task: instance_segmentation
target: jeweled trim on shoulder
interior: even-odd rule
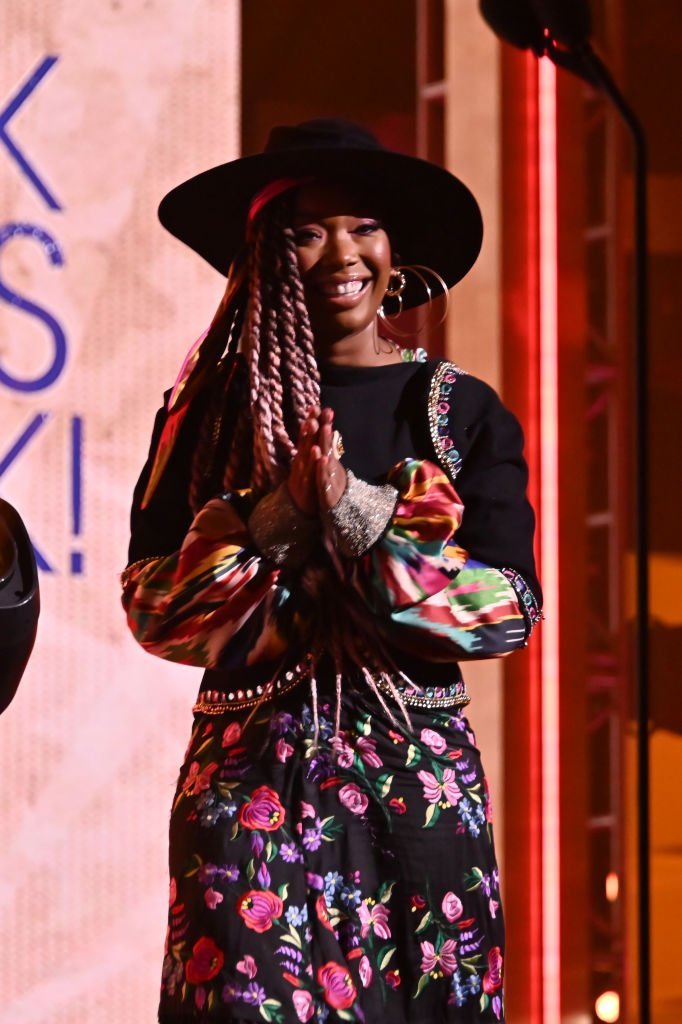
[[[455,447],[449,428],[449,416],[451,408],[453,388],[459,376],[466,375],[466,371],[451,362],[443,361],[438,366],[434,373],[430,386],[428,402],[428,416],[432,443],[440,463],[446,470],[454,481],[460,470],[462,461],[460,453]]]

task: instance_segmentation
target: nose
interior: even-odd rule
[[[336,266],[347,267],[355,265],[358,260],[358,252],[356,240],[350,232],[345,230],[331,232],[327,238],[326,255],[327,261],[330,266]]]

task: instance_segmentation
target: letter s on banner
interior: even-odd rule
[[[31,379],[20,379],[12,375],[0,364],[0,383],[15,391],[30,392],[43,390],[53,384],[62,373],[66,362],[67,344],[65,332],[55,318],[46,310],[27,299],[19,295],[6,285],[0,275],[0,300],[42,321],[52,336],[54,352],[51,364],[47,370],[38,377]],[[0,250],[14,237],[30,237],[39,242],[53,266],[63,266],[64,256],[55,239],[46,231],[35,225],[20,222],[6,224],[0,230]]]

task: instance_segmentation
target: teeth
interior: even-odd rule
[[[324,293],[330,295],[351,295],[358,294],[364,286],[364,282],[359,280],[335,284],[332,283],[326,284],[323,288]]]

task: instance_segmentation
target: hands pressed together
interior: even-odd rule
[[[333,435],[333,409],[312,407],[300,430],[297,449],[287,484],[291,499],[301,512],[310,517],[326,512],[337,504],[346,489],[346,471],[334,452]]]

